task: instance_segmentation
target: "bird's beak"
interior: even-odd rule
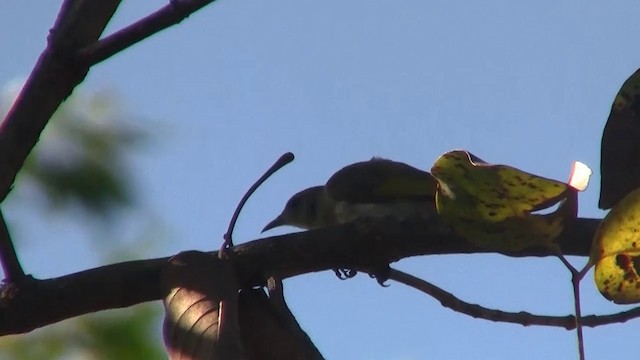
[[[285,222],[283,217],[282,214],[280,215],[270,222],[264,227],[261,233],[263,233],[268,230],[272,229],[279,226],[285,225]]]

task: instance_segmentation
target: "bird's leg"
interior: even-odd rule
[[[389,278],[391,269],[388,264],[386,264],[381,266],[377,266],[368,271],[369,277],[373,278],[377,280],[378,284],[384,287],[389,287],[385,283]],[[341,268],[343,269],[333,269],[336,276],[341,280],[346,280],[352,278],[356,276],[358,271],[354,269]]]

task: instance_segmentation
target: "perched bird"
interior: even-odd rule
[[[263,232],[279,226],[288,225],[309,230],[353,221],[363,217],[377,218],[394,217],[400,220],[411,218],[423,218],[435,213],[434,199],[437,183],[430,173],[415,168],[406,164],[376,157],[370,160],[349,165],[335,173],[324,186],[315,186],[297,193],[290,198],[281,214],[264,227]]]
[[[287,202],[283,211],[273,220],[266,225],[262,231],[263,232],[276,227],[287,225],[309,230],[334,225],[338,223],[335,212],[336,202],[327,196],[324,186],[314,186],[301,191],[292,196]]]

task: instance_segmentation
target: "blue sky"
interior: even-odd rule
[[[638,1],[619,1],[613,6],[597,1],[399,1],[256,1],[228,0],[217,2],[178,25],[94,67],[82,87],[87,90],[108,87],[120,94],[140,125],[149,128],[155,140],[142,155],[135,155],[133,175],[148,213],[166,222],[154,246],[132,258],[165,256],[187,249],[211,250],[218,247],[236,203],[253,181],[285,151],[294,151],[297,160],[271,178],[249,202],[238,222],[236,240],[259,239],[261,228],[279,212],[290,195],[303,188],[321,183],[342,166],[377,155],[428,169],[439,154],[455,148],[465,148],[489,162],[507,164],[551,178],[566,180],[573,160],[583,161],[594,169],[591,185],[581,196],[580,216],[603,217],[597,208],[600,136],[614,96],[625,79],[640,66],[640,49],[635,45],[640,28]],[[422,294],[395,283],[384,289],[365,276],[339,282],[330,271],[298,277],[285,281],[287,300],[300,323],[328,359],[513,359],[576,359],[575,333],[553,328],[498,324],[457,314]],[[564,315],[572,312],[569,275],[557,259],[512,259],[497,255],[421,256],[394,265],[432,282],[470,302],[504,310]],[[28,271],[41,278],[61,275],[102,264],[81,225],[71,218],[39,219],[12,209],[8,203],[5,216],[16,223],[20,254]],[[0,83],[29,74],[42,48],[61,2],[25,0],[0,2]],[[636,354],[629,341],[640,329],[639,320],[585,331],[587,358],[597,359]],[[165,4],[160,1],[124,2],[108,30],[113,31]],[[623,308],[608,303],[597,292],[590,277],[583,282],[583,313],[613,313]],[[130,236],[132,219],[111,230],[114,236]],[[54,231],[55,243],[44,241]]]

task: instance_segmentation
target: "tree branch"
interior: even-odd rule
[[[26,158],[36,143],[46,124],[59,106],[85,78],[91,66],[160,31],[181,21],[214,0],[171,0],[171,3],[136,23],[102,40],[97,41],[122,0],[103,0],[99,1],[65,0],[48,38],[48,45],[42,53],[17,99],[0,126],[0,202],[5,199],[16,177]]]
[[[0,262],[2,266],[5,278],[8,282],[20,282],[24,279],[25,275],[14,248],[12,240],[5,220],[1,210],[0,211]]]
[[[312,231],[296,233],[256,240],[228,249],[229,256],[234,262],[238,278],[243,287],[265,284],[270,276],[285,278],[307,273],[339,268],[368,268],[394,262],[407,257],[423,255],[473,253],[487,253],[491,251],[477,248],[454,234],[436,216],[432,220],[416,222],[399,222],[392,220],[376,221],[363,221]],[[138,303],[160,299],[162,294],[159,287],[160,271],[169,258],[162,258],[113,264],[60,277],[43,280],[33,280],[16,290],[2,292],[0,300],[0,335],[23,333],[59,321],[95,311],[132,306]],[[600,220],[594,219],[579,219],[571,229],[559,239],[561,250],[568,255],[588,256],[592,237]],[[547,249],[531,249],[510,256],[556,256]]]
[[[88,46],[80,51],[79,56],[81,61],[89,66],[99,63],[154,34],[179,23],[198,10],[216,0],[171,0],[169,4],[133,24],[110,35]]]
[[[492,321],[519,324],[525,326],[536,325],[545,326],[562,327],[568,330],[576,329],[576,317],[572,315],[562,316],[549,316],[537,315],[522,311],[517,313],[509,312],[486,308],[480,305],[468,303],[459,299],[452,294],[424,280],[398,270],[392,269],[389,275],[389,279],[399,282],[429,295],[440,302],[442,306],[446,307],[454,311],[473,317]],[[640,307],[628,311],[615,314],[602,316],[592,315],[582,317],[582,325],[593,327],[616,323],[624,322],[633,318],[640,317]]]
[[[71,93],[75,86],[82,82],[88,72],[88,66],[80,66],[75,60],[76,51],[97,39],[118,7],[120,0],[87,1],[66,0],[63,4],[55,24],[48,38],[48,44],[39,59],[22,90],[0,127],[0,201],[5,198],[27,156],[36,143],[46,124],[58,107]]]

